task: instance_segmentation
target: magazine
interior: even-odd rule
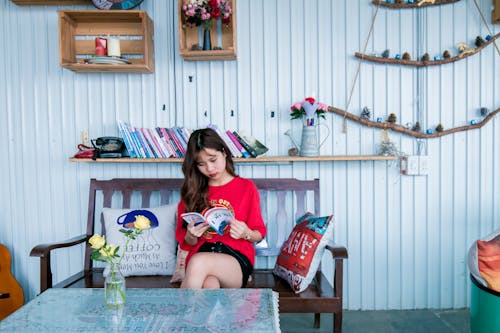
[[[196,225],[203,222],[207,222],[213,230],[217,232],[219,235],[223,235],[224,230],[230,223],[234,218],[233,214],[225,207],[212,207],[202,214],[195,212],[187,212],[180,215],[188,224],[192,222]]]

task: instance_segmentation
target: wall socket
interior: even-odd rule
[[[430,166],[429,156],[417,155],[413,156],[404,156],[400,158],[400,170],[401,174],[406,175],[428,175],[429,173]]]

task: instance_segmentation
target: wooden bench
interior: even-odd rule
[[[247,287],[254,288],[270,288],[279,293],[279,312],[284,313],[315,313],[314,327],[318,328],[320,324],[320,313],[332,313],[334,317],[334,332],[341,332],[342,315],[343,261],[348,256],[346,248],[333,244],[333,240],[327,247],[332,256],[332,270],[324,273],[320,267],[314,280],[306,290],[298,294],[294,293],[286,282],[272,274],[275,260],[282,244],[287,238],[297,218],[301,216],[307,211],[314,211],[315,215],[319,215],[319,180],[275,179],[252,179],[259,190],[263,217],[266,222],[268,233],[265,240],[257,245],[256,268]],[[33,248],[29,255],[40,258],[40,292],[52,287],[60,287],[101,288],[104,283],[101,267],[94,267],[91,258],[91,249],[87,241],[96,232],[101,232],[101,223],[96,223],[101,217],[102,207],[125,208],[146,208],[178,202],[182,179],[121,179],[101,180],[91,179],[90,185],[87,228],[86,233],[63,242],[39,245]],[[85,243],[84,267],[82,271],[60,282],[53,284],[51,266],[51,250],[70,247]],[[170,276],[135,276],[126,278],[127,288],[178,288],[180,284],[170,284]],[[329,283],[325,273],[329,273],[333,286]]]

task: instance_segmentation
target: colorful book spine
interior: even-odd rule
[[[142,158],[146,158],[146,155],[144,149],[136,132],[131,126],[128,126],[129,130],[129,132],[133,140],[135,145],[137,148],[138,156],[140,156]]]
[[[177,157],[175,150],[173,148],[170,143],[168,136],[166,132],[163,128],[157,127],[156,129],[159,136],[163,142],[169,153],[169,157]]]
[[[150,144],[154,150],[157,156],[157,158],[166,158],[166,156],[161,147],[159,143],[154,136],[152,130],[148,128],[145,128],[144,130],[148,140],[150,141]]]
[[[148,144],[141,130],[141,129],[136,127],[135,130],[135,132],[144,151],[146,158],[154,158],[154,156],[151,150],[150,149]]]
[[[166,129],[168,133],[175,145],[177,149],[180,153],[180,156],[178,157],[184,157],[185,153],[185,150],[179,140],[173,129],[174,128],[166,128]]]
[[[130,158],[134,158],[136,157],[136,153],[134,148],[132,144],[131,137],[130,139],[129,134],[125,128],[123,123],[120,121],[118,121],[118,125],[119,131],[123,139]]]
[[[180,150],[172,137],[168,128],[162,128],[163,132],[164,131],[166,138],[168,138],[168,140],[172,148],[174,149],[176,157],[178,158],[182,158],[184,156]]]
[[[226,133],[238,150],[240,151],[243,158],[247,158],[251,156],[250,155],[246,149],[242,146],[238,140],[231,131],[227,130]]]
[[[233,133],[238,140],[241,144],[249,153],[252,157],[256,157],[258,156],[257,153],[254,148],[249,145],[236,131],[233,131]]]
[[[171,157],[171,154],[168,148],[165,144],[165,143],[161,138],[157,130],[157,128],[152,128],[150,131],[151,134],[153,138],[159,147],[162,152],[162,156],[163,154],[164,158],[168,158]]]

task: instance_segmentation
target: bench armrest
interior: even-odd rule
[[[343,260],[348,258],[348,253],[347,249],[343,246],[339,245],[332,241],[329,241],[326,247],[326,249],[330,251],[332,255],[332,259],[334,260],[334,271],[333,280],[334,296],[342,298],[343,290]]]
[[[332,255],[333,259],[347,259],[348,257],[348,252],[346,248],[344,246],[336,244],[335,242],[331,241],[326,245],[326,249],[330,251]]]
[[[42,292],[49,288],[51,288],[53,284],[52,278],[51,265],[50,255],[51,251],[55,249],[62,248],[71,247],[85,242],[90,238],[86,235],[80,235],[67,240],[61,242],[53,243],[41,244],[34,247],[30,252],[30,256],[40,258],[40,292]]]

